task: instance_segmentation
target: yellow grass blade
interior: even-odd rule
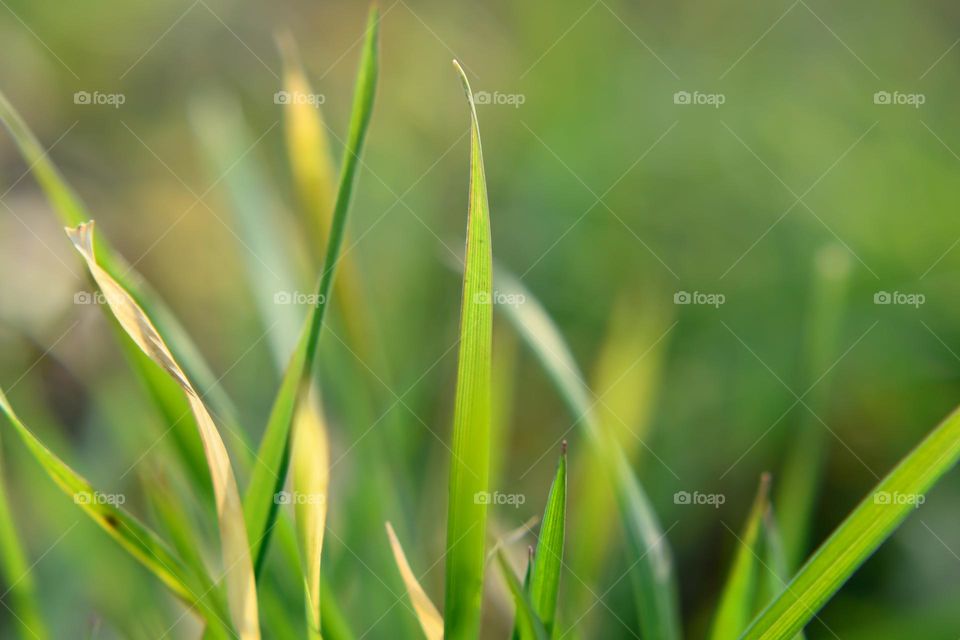
[[[116,319],[138,346],[180,384],[184,391],[198,426],[213,484],[220,530],[222,555],[231,617],[241,640],[254,640],[260,637],[254,577],[240,499],[234,475],[226,449],[213,420],[200,397],[174,358],[147,315],[122,286],[97,264],[94,252],[94,222],[90,221],[75,228],[66,228],[67,234],[84,259]]]
[[[408,562],[391,524],[387,521],[386,529],[397,565],[416,613],[425,635],[428,640],[442,640],[444,624],[441,615],[420,585]]]

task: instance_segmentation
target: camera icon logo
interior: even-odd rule
[[[674,503],[680,505],[686,505],[691,504],[691,494],[686,491],[679,491],[674,494]]]
[[[488,105],[492,103],[492,98],[490,92],[484,91],[479,91],[474,93],[474,102],[479,105]]]
[[[892,303],[892,296],[889,292],[885,291],[879,291],[874,294],[874,304],[884,305],[888,305]]]
[[[282,491],[274,494],[274,503],[279,505],[283,505],[292,504],[292,497],[290,492],[286,491]]]
[[[274,93],[273,99],[275,104],[286,105],[291,103],[291,93],[285,90],[281,90]]]
[[[690,92],[684,91],[678,91],[673,94],[673,100],[674,104],[681,105],[688,105],[692,103],[692,97]]]
[[[892,502],[890,493],[886,491],[879,491],[874,493],[874,503],[880,505],[888,505]]]
[[[888,105],[892,103],[892,97],[890,93],[886,91],[878,91],[874,93],[873,100],[874,104],[881,105]]]
[[[75,104],[86,105],[91,104],[92,98],[90,92],[84,91],[79,91],[74,93],[73,98]]]
[[[487,505],[491,504],[491,495],[489,492],[485,492],[481,491],[474,494],[474,503],[480,505]]]
[[[690,293],[686,291],[676,291],[673,298],[675,304],[682,305],[687,305],[691,303],[692,297]]]
[[[88,492],[85,491],[74,494],[74,503],[80,505],[88,505],[92,503],[92,495]]]

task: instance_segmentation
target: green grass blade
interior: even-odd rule
[[[476,496],[488,491],[492,341],[492,256],[489,212],[478,121],[469,83],[460,65],[453,62],[459,73],[470,105],[471,127],[471,145],[469,203],[460,326],[460,338],[453,429],[453,446],[450,464],[444,622],[444,637],[448,640],[474,639],[478,632],[483,585],[487,505]]]
[[[502,549],[498,549],[496,555],[499,566],[515,603],[516,618],[515,625],[520,640],[546,640],[550,637],[538,616],[531,601],[530,595],[525,591],[510,566]]]
[[[743,530],[737,537],[737,544],[733,562],[720,598],[711,634],[712,640],[733,640],[743,632],[755,613],[754,604],[757,598],[759,578],[764,570],[761,558],[763,538],[761,534],[763,529],[763,518],[769,507],[768,495],[770,482],[770,475],[764,474],[761,479],[759,489]]]
[[[321,621],[322,633],[324,640],[354,640],[355,636],[351,630],[343,613],[340,608],[330,585],[325,577],[321,574]]]
[[[567,345],[550,317],[532,294],[507,272],[498,268],[496,275],[498,292],[525,301],[519,305],[498,305],[508,318],[534,354],[598,456],[606,462],[604,466],[617,498],[621,520],[634,556],[631,568],[642,637],[663,640],[678,640],[680,636],[679,608],[672,558],[668,543],[651,505],[622,450],[612,438],[601,429],[593,409],[592,392],[588,389]]]
[[[535,610],[548,634],[552,633],[556,613],[560,574],[563,563],[563,557],[566,515],[567,455],[567,446],[565,441],[555,477],[549,493],[534,557],[534,564],[530,578],[529,594]]]
[[[312,307],[294,352],[285,371],[280,389],[275,399],[261,443],[244,502],[247,527],[250,533],[257,574],[262,567],[277,511],[274,495],[282,489],[290,459],[290,433],[296,405],[303,387],[309,382],[340,251],[361,153],[372,113],[378,73],[378,44],[379,14],[375,6],[369,13],[365,40],[355,92],[348,139],[325,257],[316,295],[317,304]]]
[[[826,456],[826,430],[813,414],[823,411],[828,397],[829,381],[817,379],[830,371],[837,357],[836,348],[843,317],[852,259],[845,248],[830,244],[817,254],[814,270],[811,310],[807,322],[804,373],[808,385],[815,384],[805,401],[813,411],[804,411],[793,442],[789,447],[777,491],[776,502],[783,535],[784,553],[789,570],[795,570],[809,551],[810,525],[821,482],[822,470]]]
[[[148,316],[123,287],[98,264],[94,251],[94,227],[92,221],[66,231],[102,292],[117,321],[142,350],[181,386],[195,418],[203,444],[215,494],[224,572],[231,618],[242,640],[257,640],[260,636],[255,583],[240,497],[229,456],[215,424],[201,397],[171,353]]]
[[[784,589],[788,583],[789,575],[787,560],[779,526],[772,505],[767,508],[763,518],[763,529],[762,533],[764,542],[765,570],[760,585],[757,604],[753,615],[761,611],[775,599]],[[804,640],[803,632],[798,632],[792,640]]]
[[[890,536],[897,527],[917,506],[917,501],[960,459],[960,410],[955,410],[894,468],[854,510],[803,566],[773,603],[757,617],[743,637],[749,640],[766,639],[770,640],[791,637],[805,626],[867,558]]]
[[[146,311],[176,358],[188,374],[204,392],[209,402],[226,425],[230,433],[240,433],[235,407],[218,384],[217,379],[186,332],[169,309],[138,273],[131,268],[103,237],[98,237],[96,249],[103,268],[130,293],[140,307]],[[64,225],[74,227],[93,218],[80,199],[65,180],[20,115],[0,91],[0,119],[11,134],[26,163]],[[182,401],[170,400],[169,389],[162,386],[155,388],[157,378],[143,374],[143,367],[135,362],[135,366],[161,414],[172,428],[176,444],[180,445],[184,464],[193,477],[202,477],[206,468],[197,457],[196,426],[192,417],[185,413]],[[130,352],[129,340],[122,331],[117,331],[118,338],[125,351]]]
[[[13,603],[11,611],[15,621],[13,625],[17,630],[17,635],[25,640],[29,638],[43,640],[49,636],[41,615],[32,571],[21,543],[12,515],[8,499],[2,459],[0,459],[0,573]]]
[[[158,536],[132,516],[108,501],[91,499],[101,494],[44,445],[17,416],[4,393],[0,389],[0,409],[36,460],[50,477],[83,511],[151,572],[181,600],[199,612],[211,626],[222,629],[216,637],[222,637],[223,626],[229,628],[225,612],[217,606],[213,582],[207,577],[196,576],[186,564],[176,556]]]

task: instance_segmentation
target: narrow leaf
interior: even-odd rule
[[[425,635],[428,640],[441,640],[444,636],[444,625],[443,620],[439,612],[423,589],[408,562],[391,524],[387,521],[386,530],[396,563],[421,626]]]
[[[894,468],[854,510],[808,560],[778,597],[754,621],[743,637],[749,640],[788,638],[801,630],[842,586],[857,569],[893,532],[906,517],[917,508],[923,495],[960,459],[960,410],[955,410]]]
[[[146,314],[122,286],[98,265],[94,252],[94,227],[92,221],[72,229],[68,228],[67,233],[86,262],[91,274],[99,286],[117,320],[138,346],[180,384],[188,400],[202,439],[216,499],[221,541],[221,549],[231,616],[235,627],[242,639],[259,639],[259,627],[255,586],[249,547],[238,490],[228,454],[213,420],[203,402]]]
[[[566,514],[567,446],[565,440],[554,480],[549,493],[537,544],[530,584],[530,597],[537,614],[549,634],[553,629],[556,611],[560,575],[563,562],[563,556]]]
[[[311,640],[319,640],[321,636],[321,610],[320,569],[328,500],[329,468],[329,446],[326,428],[316,391],[311,390],[304,402],[298,404],[293,427],[292,486],[295,497],[294,510],[304,572],[308,635]]]
[[[14,618],[18,636],[25,640],[29,638],[43,640],[49,636],[41,615],[32,570],[29,564],[13,519],[7,495],[7,488],[2,461],[0,459],[0,571],[13,603],[11,612]]]
[[[201,613],[214,629],[229,625],[223,618],[224,612],[217,609],[213,583],[204,576],[196,576],[168,547],[156,534],[110,501],[95,499],[101,494],[46,447],[18,417],[4,394],[0,389],[0,408],[30,452],[53,481],[93,520],[167,586],[176,596]]]
[[[497,551],[497,559],[502,573],[515,602],[516,620],[515,624],[520,640],[546,640],[550,637],[544,627],[536,612],[529,596],[524,590],[510,566],[502,549]]]
[[[479,496],[488,492],[492,339],[492,256],[489,212],[478,121],[469,82],[460,65],[455,60],[454,65],[459,73],[470,105],[471,127],[471,150],[468,219],[460,324],[460,338],[453,429],[453,446],[450,464],[444,622],[445,637],[449,640],[474,639],[478,633],[483,584],[487,505]]]
[[[742,533],[736,537],[737,544],[733,562],[720,598],[711,634],[712,640],[731,640],[739,637],[749,623],[754,613],[754,603],[757,596],[758,580],[762,572],[766,570],[761,559],[762,547],[762,520],[769,507],[768,495],[770,480],[769,474],[764,474],[761,478],[759,489]]]
[[[261,443],[244,502],[247,528],[250,533],[257,574],[262,567],[277,509],[273,496],[282,489],[290,457],[290,433],[296,405],[302,390],[309,382],[338,260],[361,153],[371,117],[378,73],[378,41],[379,15],[375,6],[369,13],[365,41],[354,98],[348,139],[323,268],[315,297],[316,303],[311,309],[296,348],[285,371],[280,389],[275,399]]]
[[[176,358],[206,396],[231,433],[240,433],[235,408],[224,392],[198,349],[172,312],[143,279],[109,244],[104,237],[98,237],[96,247],[101,267],[126,289],[141,308],[146,311]],[[0,119],[11,134],[31,172],[51,203],[62,224],[75,227],[93,218],[80,199],[60,173],[18,112],[0,92]],[[181,400],[173,399],[167,388],[145,373],[145,369],[134,354],[134,364],[149,392],[170,427],[186,468],[195,479],[202,477],[204,471],[202,454],[198,457],[196,430],[192,415],[184,415],[185,406]],[[129,353],[129,340],[121,330],[117,334],[121,346]]]

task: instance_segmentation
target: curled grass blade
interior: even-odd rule
[[[469,83],[460,65],[454,60],[470,105],[471,129],[469,202],[460,325],[460,337],[453,428],[453,445],[450,463],[444,620],[446,639],[451,640],[474,638],[478,632],[483,585],[487,509],[486,501],[477,499],[480,494],[488,491],[492,341],[492,256],[489,212],[478,121]]]
[[[232,433],[239,433],[236,411],[194,343],[171,311],[135,270],[127,264],[103,237],[98,237],[96,247],[102,268],[121,284],[148,314],[176,358],[209,399],[210,404]],[[23,119],[1,92],[0,95],[0,120],[11,134],[25,162],[65,226],[77,226],[93,218],[81,200],[62,176]],[[162,377],[148,375],[142,356],[122,331],[117,331],[118,340],[133,362],[152,399],[171,428],[184,465],[200,486],[209,486],[209,480],[203,480],[206,471],[196,434],[196,426],[182,399],[171,393]]]
[[[121,285],[97,263],[94,251],[94,227],[92,221],[72,229],[68,228],[67,233],[85,261],[91,274],[103,293],[110,309],[122,327],[138,346],[182,387],[196,421],[204,448],[214,490],[221,542],[221,550],[231,618],[241,639],[256,639],[260,637],[255,585],[249,547],[238,490],[229,457],[216,425],[199,395],[179,365],[147,315]]]
[[[761,478],[759,489],[742,533],[736,537],[738,543],[733,562],[720,598],[711,634],[712,640],[731,640],[737,638],[745,629],[754,614],[754,605],[757,595],[759,578],[764,570],[761,565],[763,518],[769,507],[768,497],[770,482],[769,474],[764,474]]]
[[[790,638],[806,625],[870,555],[885,541],[910,513],[916,510],[918,501],[960,458],[960,410],[956,410],[942,422],[875,487],[808,560],[780,594],[753,622],[743,637],[748,640]]]
[[[44,445],[17,416],[4,393],[0,389],[0,409],[36,460],[50,477],[85,513],[158,578],[176,596],[206,619],[214,637],[224,637],[224,627],[229,628],[223,609],[217,605],[215,588],[209,577],[195,575],[187,565],[171,551],[165,542],[135,518],[109,502],[91,499],[99,494],[91,485]]]
[[[550,637],[545,629],[534,608],[529,595],[520,583],[510,566],[501,548],[497,552],[497,560],[503,576],[514,599],[516,615],[515,627],[520,640],[546,640]]]
[[[499,268],[495,274],[499,292],[525,301],[519,305],[499,305],[535,356],[584,433],[595,454],[605,461],[604,469],[616,495],[621,520],[634,556],[630,561],[642,637],[663,640],[678,640],[680,636],[679,610],[673,563],[668,543],[647,496],[619,445],[601,428],[594,409],[593,395],[586,385],[569,349],[552,320],[534,296],[506,271]]]
[[[364,142],[372,113],[378,72],[378,41],[379,15],[375,6],[369,13],[365,40],[355,92],[346,152],[323,266],[316,294],[316,303],[311,309],[294,352],[285,370],[280,389],[275,399],[261,443],[245,499],[245,515],[258,575],[263,563],[277,509],[273,496],[282,489],[290,459],[290,431],[298,399],[309,382],[343,240],[345,226]]]
[[[427,640],[442,640],[444,628],[443,620],[439,612],[423,589],[411,568],[403,550],[391,524],[387,522],[385,526],[395,560],[420,624]]]
[[[566,517],[567,451],[567,446],[564,442],[556,473],[548,496],[534,558],[533,568],[531,573],[529,594],[535,611],[542,622],[548,634],[552,633],[556,613],[560,574],[563,563],[564,542]]]

